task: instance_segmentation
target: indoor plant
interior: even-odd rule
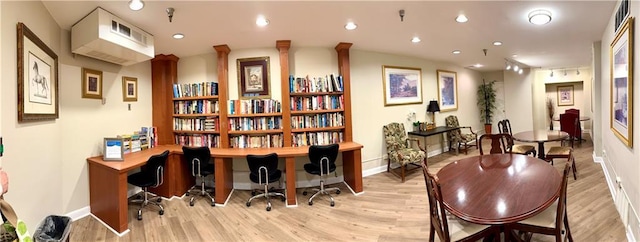
[[[495,81],[489,82],[487,84],[483,78],[483,83],[478,87],[477,94],[477,104],[480,111],[480,116],[481,120],[485,125],[485,131],[487,134],[491,133],[491,124],[493,115],[496,108],[496,92],[494,88]]]

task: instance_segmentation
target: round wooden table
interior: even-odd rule
[[[529,131],[521,132],[513,134],[513,139],[518,141],[525,142],[538,142],[538,158],[545,160],[545,152],[544,143],[547,142],[558,141],[563,140],[569,138],[569,134],[563,131],[555,130],[537,130],[533,131]]]
[[[533,157],[517,154],[492,154],[486,155],[469,157],[449,164],[442,168],[437,174],[439,178],[444,206],[452,214],[464,220],[478,224],[499,225],[517,222],[532,217],[550,206],[559,196],[562,178],[560,173],[555,168],[544,161]]]

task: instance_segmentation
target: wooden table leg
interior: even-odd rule
[[[122,233],[128,231],[128,212],[127,189],[127,173],[118,171],[104,166],[94,164],[89,162],[90,204],[90,209],[93,214],[117,232]]]
[[[233,179],[232,162],[232,158],[226,158],[214,157],[215,169],[215,195],[214,199],[217,204],[224,204],[227,200],[233,188]]]
[[[361,151],[359,148],[358,150],[346,151],[342,152],[344,180],[351,188],[355,193],[363,192],[362,169]]]
[[[538,158],[544,160],[545,158],[545,153],[544,142],[538,142]]]
[[[295,205],[297,204],[296,199],[296,176],[295,161],[295,157],[286,157],[285,160],[286,185],[286,193],[287,205]]]

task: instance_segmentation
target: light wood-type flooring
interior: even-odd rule
[[[287,208],[280,199],[272,199],[272,211],[266,212],[264,199],[254,200],[251,207],[246,207],[245,202],[251,196],[249,191],[234,191],[226,207],[211,207],[206,199],[197,200],[194,208],[188,205],[188,197],[161,202],[165,205],[165,214],[160,217],[155,209],[144,209],[142,222],[136,219],[137,205],[129,205],[129,232],[120,238],[90,215],[72,223],[70,241],[424,241],[428,239],[429,230],[428,202],[422,173],[418,170],[409,175],[406,182],[402,183],[392,174],[385,172],[363,178],[365,194],[354,196],[343,183],[339,185],[343,192],[335,197],[336,207],[330,207],[328,198],[324,197],[314,200],[314,206],[308,205],[301,189],[298,190],[298,207]],[[593,145],[588,141],[576,147],[578,180],[569,179],[568,196],[568,214],[573,237],[577,241],[626,241],[625,231],[608,189],[601,166],[592,160]],[[446,153],[429,158],[430,170],[435,172],[445,165],[466,156],[463,154]],[[555,241],[551,236],[534,235],[533,241]],[[557,160],[554,166],[560,171],[565,161]],[[477,155],[479,151],[475,149],[467,155]],[[547,143],[547,148],[558,143]]]

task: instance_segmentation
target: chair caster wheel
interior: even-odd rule
[[[190,201],[189,204],[190,206],[194,206],[194,202],[192,201]]]
[[[246,204],[247,207],[250,207],[251,205],[250,201],[249,203],[248,201]]]
[[[307,194],[306,190],[305,192],[304,190],[302,194],[304,195],[302,196],[304,196],[308,195]]]
[[[331,207],[334,207],[335,206],[335,202],[333,201],[331,201],[330,204]]]
[[[281,201],[285,202],[286,200],[286,198],[285,197],[281,197]]]
[[[313,205],[313,201],[309,201],[308,203],[311,207]]]
[[[156,202],[160,203],[162,200],[161,198],[157,198]]]
[[[251,196],[253,196],[257,195],[257,192],[256,191],[252,191],[251,194]]]
[[[336,194],[340,194],[341,192],[341,190],[336,190]]]
[[[266,211],[271,211],[271,207],[269,205],[266,209]]]
[[[164,210],[160,210],[158,213],[160,214],[158,215],[163,215],[164,214]]]
[[[185,195],[186,196],[190,196],[190,193],[189,192],[185,192],[184,196]]]
[[[215,202],[211,202],[211,206],[214,207],[215,207]]]
[[[138,220],[142,220],[142,215],[141,211],[138,211],[137,218]]]

